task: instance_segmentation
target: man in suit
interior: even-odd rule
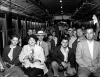
[[[66,69],[70,67],[70,65],[69,61],[71,60],[71,55],[72,57],[71,52],[72,54],[71,48],[68,47],[68,38],[64,37],[63,37],[61,41],[61,45],[56,47],[53,53],[52,57],[52,61],[51,65],[54,72],[54,77],[58,77],[59,76],[59,72],[58,72],[60,67],[60,69],[65,69],[66,72]]]
[[[45,37],[45,32],[41,31],[38,31],[37,36],[38,38],[37,45],[41,46],[43,48],[44,54],[46,60],[45,63],[47,60],[47,58],[49,54],[48,42],[47,44],[44,40],[43,42],[44,35]],[[45,64],[44,69],[44,71],[45,77],[49,76],[47,74],[48,70]]]
[[[37,44],[43,48],[45,56],[46,59],[49,53],[48,44],[44,41],[43,40],[43,39],[45,35],[46,34],[42,31],[38,31],[37,35],[38,39]]]
[[[55,40],[54,42],[52,34],[50,34],[48,35],[49,41],[51,44],[51,49],[49,53],[50,57],[51,56],[55,48]]]
[[[83,40],[85,40],[85,38],[83,30],[80,26],[79,29],[78,27],[76,31],[77,37],[77,39],[73,42],[72,47],[74,57],[73,60],[72,67],[75,67],[75,69],[77,65],[76,60],[76,51],[77,43]]]
[[[78,77],[88,77],[91,73],[98,77],[100,77],[100,43],[96,41],[93,39],[95,34],[94,29],[92,27],[88,27],[86,30],[86,40],[79,42],[77,46],[76,53],[76,62],[77,62],[79,66],[78,71]]]

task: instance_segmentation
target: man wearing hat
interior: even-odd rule
[[[48,46],[48,45],[44,40],[43,42],[44,35],[45,37],[45,32],[41,31],[38,31],[37,35],[38,39],[37,44],[43,48],[44,50],[45,57],[47,57],[49,53],[48,49],[49,51]]]
[[[41,46],[43,48],[45,57],[47,60],[48,53],[49,55],[48,43],[47,44],[44,40],[43,42],[44,35],[45,37],[45,32],[41,31],[38,31],[37,36],[38,38],[37,45]],[[45,64],[44,69],[44,73],[46,77],[48,70]]]

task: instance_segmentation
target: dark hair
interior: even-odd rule
[[[34,29],[30,28],[26,31],[32,30]]]
[[[20,36],[18,35],[12,35],[8,37],[8,45],[12,44],[11,43],[11,41],[14,37],[18,38],[19,41]]]
[[[79,28],[80,29],[83,31],[82,27],[78,27],[76,30],[76,32]]]
[[[97,41],[100,41],[99,35],[100,33],[100,31],[98,32]]]
[[[48,38],[50,36],[54,36],[52,34],[48,34]]]
[[[28,42],[30,38],[31,38],[35,39],[36,43],[38,39],[37,39],[36,35],[30,35],[29,37],[28,35],[27,42]]]
[[[10,39],[13,39],[15,37],[19,39],[20,38],[19,35],[14,35],[10,36]]]
[[[70,41],[69,40],[69,38],[64,36],[61,38],[61,41],[66,40]]]
[[[96,29],[96,25],[91,24],[87,24],[85,30],[92,29],[93,29],[94,33]]]

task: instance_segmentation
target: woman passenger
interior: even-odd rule
[[[34,35],[32,35],[28,37],[28,44],[23,46],[22,52],[21,53],[19,57],[20,62],[22,62],[22,66],[24,66],[22,68],[25,73],[26,74],[30,77],[37,77],[38,75],[42,75],[43,77],[43,71],[45,58],[43,50],[43,48],[37,45],[36,46],[37,37]]]
[[[8,74],[11,76],[13,74],[15,77],[19,76],[18,77],[24,77],[24,74],[23,71],[20,69],[20,67],[19,67],[21,63],[20,63],[20,61],[19,61],[19,54],[20,54],[22,48],[17,45],[18,44],[19,38],[17,35],[12,35],[12,36],[10,40],[11,42],[10,45],[4,47],[3,55],[1,60],[1,55],[0,55],[0,70],[2,68],[4,70],[3,72],[5,77],[6,74]],[[2,60],[3,59],[3,60]]]

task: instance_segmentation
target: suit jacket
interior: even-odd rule
[[[9,47],[11,46],[6,46],[4,49],[2,58],[4,62],[8,62],[9,64],[20,65],[19,59],[19,55],[22,49],[21,47],[17,46],[16,47],[15,49],[14,47],[13,53],[13,57],[12,62],[8,56],[9,53],[11,48]]]
[[[49,52],[48,45],[49,44],[44,41],[43,40],[40,46],[43,48],[45,56],[48,56]],[[37,43],[38,43],[38,42],[37,41]]]
[[[54,51],[55,47],[55,43],[53,39],[50,40],[51,46],[51,53]]]
[[[56,61],[58,64],[62,64],[60,63],[64,61],[64,56],[61,51],[61,46],[57,46],[59,47],[56,47],[53,53],[52,57],[52,61]],[[70,62],[72,65],[72,61],[71,60],[73,59],[72,55],[73,57],[72,53],[72,49],[71,48],[67,48],[69,49],[68,54],[68,60],[67,58],[68,62]]]
[[[100,43],[96,41],[94,41],[93,54],[93,58],[92,60],[89,48],[87,41],[88,40],[84,40],[84,41],[79,42],[77,46],[76,53],[76,60],[80,67],[85,67],[91,71],[93,72],[94,71],[100,67]]]

